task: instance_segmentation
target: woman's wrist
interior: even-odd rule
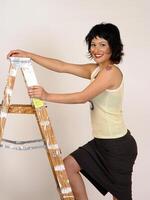
[[[27,52],[26,55],[26,57],[30,58],[32,61],[34,59],[34,55],[30,52]]]
[[[49,93],[45,91],[45,93],[43,99],[45,101],[49,101],[49,96],[50,94]]]

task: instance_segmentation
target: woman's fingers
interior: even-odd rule
[[[16,49],[18,50],[12,50],[7,54],[7,58],[12,57],[10,56],[19,57],[27,57],[27,52],[20,50]]]
[[[33,86],[28,88],[28,92],[29,96],[33,98],[33,97],[43,99],[43,98],[45,91],[41,86]]]
[[[18,50],[12,50],[7,54],[7,58],[10,58],[8,57],[19,55],[19,54]]]

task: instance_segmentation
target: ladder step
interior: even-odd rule
[[[16,114],[14,113],[19,114],[35,114],[35,108],[31,106],[33,105],[31,105],[17,104],[13,104],[15,105],[10,105],[8,111],[8,113],[13,113]],[[2,107],[2,104],[0,104],[0,111]]]
[[[14,150],[21,151],[27,151],[36,149],[47,148],[47,147],[44,140],[42,139],[31,140],[21,141],[17,141],[8,139],[4,139],[3,137],[2,142],[0,145],[1,148]],[[25,145],[27,144],[32,144],[30,145]]]

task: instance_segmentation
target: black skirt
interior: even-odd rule
[[[132,200],[132,173],[133,167],[137,154],[137,147],[135,139],[131,135],[129,130],[126,135],[122,137],[113,139],[101,139],[95,138],[83,146],[79,148],[71,154],[78,163],[81,169],[81,173],[104,195],[106,195],[108,191],[119,200]]]

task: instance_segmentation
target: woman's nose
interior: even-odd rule
[[[93,53],[100,53],[101,52],[101,48],[100,47],[96,47],[93,49]]]

